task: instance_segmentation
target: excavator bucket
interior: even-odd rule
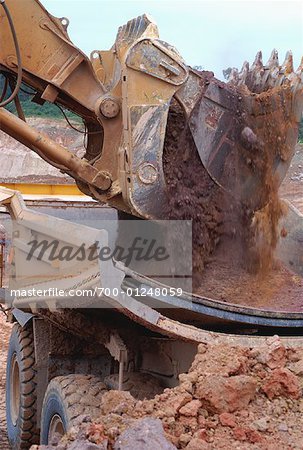
[[[194,161],[195,176],[208,177],[223,190],[254,212],[268,203],[271,186],[280,184],[288,168],[294,152],[303,105],[302,63],[296,73],[293,69],[292,56],[290,52],[281,66],[275,50],[264,66],[259,52],[251,68],[246,62],[240,73],[233,69],[229,83],[218,81],[211,72],[198,72],[188,67],[176,49],[160,39],[157,26],[149,16],[143,15],[129,21],[119,29],[115,43],[109,51],[93,51],[90,59],[72,44],[67,33],[68,20],[51,16],[38,1],[23,0],[21,9],[16,1],[8,0],[4,3],[10,10],[20,45],[21,58],[16,64],[13,41],[7,38],[11,32],[8,19],[1,25],[0,71],[12,82],[20,77],[37,92],[33,100],[40,104],[47,101],[66,107],[83,117],[87,137],[86,150],[83,160],[0,107],[0,129],[36,152],[47,161],[73,177],[83,192],[122,211],[144,218],[166,218],[171,204],[171,191],[183,184],[190,184],[191,173],[184,175],[176,166],[176,160],[192,140],[195,146]],[[172,152],[168,151],[172,119],[180,116],[178,109],[183,111],[183,124],[177,126],[170,147],[175,146]],[[194,196],[193,188],[189,195]]]
[[[171,205],[171,186],[175,186],[176,158],[189,144],[188,140],[192,139],[200,159],[194,165],[202,176],[206,175],[226,193],[252,211],[261,209],[268,203],[273,184],[277,186],[282,182],[294,153],[303,106],[302,64],[294,73],[291,53],[287,54],[285,61],[281,66],[278,61],[277,52],[273,52],[267,64],[263,65],[260,51],[252,66],[245,62],[240,73],[233,69],[228,83],[217,80],[211,72],[198,72],[186,66],[176,49],[160,40],[156,26],[150,18],[144,15],[129,22],[119,30],[115,45],[116,54],[123,66],[122,78],[129,83],[124,111],[128,111],[126,130],[128,136],[122,147],[128,149],[128,156],[124,169],[119,173],[127,175],[127,180],[119,183],[122,187],[122,196],[131,213],[145,218],[166,217]],[[173,123],[181,105],[183,113],[183,126],[173,132],[177,134],[173,144],[176,148],[173,152],[167,151],[171,131],[169,124]],[[102,156],[94,165],[104,168],[104,162],[112,157],[112,148],[104,146]],[[178,180],[179,185],[185,182],[182,173]],[[94,62],[94,68],[98,72],[99,62]],[[106,137],[107,123],[103,123]]]
[[[283,65],[279,64],[277,51],[274,49],[267,64],[263,65],[261,52],[258,53],[252,66],[245,62],[240,73],[233,69],[226,84],[204,74],[199,75],[202,79],[208,77],[207,86],[188,117],[188,124],[202,163],[212,180],[225,191],[252,210],[258,210],[266,205],[273,185],[277,188],[283,180],[293,157],[298,137],[298,130],[303,108],[303,61],[294,72],[292,54],[288,51]]]
[[[118,57],[125,64],[123,72],[128,83],[127,105],[128,121],[126,128],[128,135],[126,147],[129,153],[123,174],[127,174],[127,182],[122,182],[122,195],[132,214],[147,218],[165,218],[172,205],[172,190],[181,190],[180,186],[191,183],[183,178],[194,175],[176,167],[180,152],[185,154],[181,158],[188,158],[186,148],[193,142],[199,157],[192,165],[201,178],[208,177],[227,194],[251,212],[260,210],[269,202],[272,191],[277,189],[284,178],[294,154],[303,107],[303,92],[302,63],[296,72],[293,68],[292,55],[289,51],[283,64],[279,64],[277,52],[274,50],[267,64],[263,65],[261,51],[250,68],[246,61],[240,73],[234,69],[227,83],[217,80],[211,72],[198,72],[187,66],[174,48],[159,39],[156,26],[149,17],[143,16],[129,22],[119,31],[115,45]],[[183,115],[183,123],[181,127],[176,126],[176,116],[180,116],[180,108]],[[177,202],[183,202],[183,196],[181,192]],[[102,168],[106,151],[100,159]],[[185,214],[182,218],[191,217],[191,214]],[[171,140],[171,133],[175,133],[175,138]],[[192,188],[190,196],[196,195]]]

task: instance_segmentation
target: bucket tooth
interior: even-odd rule
[[[302,56],[301,61],[296,71],[297,74],[300,75],[303,73],[303,58]]]
[[[277,87],[281,86],[285,84],[287,79],[283,73],[281,74],[280,74],[277,81],[276,80],[276,85]]]
[[[279,62],[278,51],[275,49],[273,49],[273,50],[268,61],[266,65],[266,68],[273,69],[271,68],[279,67]]]
[[[244,61],[244,62],[241,69],[240,74],[249,70],[249,63],[248,61]]]
[[[239,73],[237,69],[235,68],[233,68],[230,73],[228,80],[228,83],[235,85],[237,85],[239,81]]]
[[[271,72],[269,70],[265,70],[263,75],[261,79],[260,86],[259,86],[261,91],[267,90],[270,83],[271,76]]]
[[[285,59],[282,65],[282,69],[285,74],[287,75],[293,73],[294,69],[293,64],[293,56],[291,51],[288,51],[286,54]]]
[[[239,75],[239,80],[240,78],[239,84],[245,84],[245,82],[249,72],[249,64],[246,60],[243,64],[242,68]]]
[[[146,38],[151,38],[155,39],[159,38],[159,34],[157,26],[153,19],[148,14],[144,14],[129,21],[124,25],[119,28],[118,33],[116,39],[116,46],[120,47],[126,44],[134,43],[137,39],[145,37]]]
[[[260,70],[264,69],[263,68],[262,52],[261,51],[257,51],[259,52],[257,53],[254,61],[251,67],[251,71]]]
[[[297,73],[292,73],[288,78],[288,80],[290,83],[292,91],[295,93],[299,91],[303,92],[303,76]]]
[[[275,87],[276,86],[280,84],[280,79],[281,75],[279,67],[274,67],[269,71],[266,85],[266,89]]]
[[[250,69],[249,74],[249,87],[252,91],[257,92],[258,92],[259,88],[262,83],[262,79],[265,71],[264,69],[262,57],[262,53],[260,50],[256,55],[255,59]]]
[[[282,67],[279,63],[278,53],[275,48],[271,53],[270,57],[266,65],[263,64],[261,51],[257,52],[255,59],[251,67],[247,61],[244,62],[240,72],[235,67],[231,71],[227,83],[236,86],[246,85],[251,92],[258,93],[277,87],[285,85],[291,86],[292,91],[295,92],[299,89],[303,91],[303,57],[297,70],[294,72],[293,61],[293,55],[291,51],[287,52]]]

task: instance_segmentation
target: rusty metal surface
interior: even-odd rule
[[[203,165],[213,179],[234,197],[254,210],[262,208],[269,200],[269,193],[266,189],[271,177],[279,186],[284,178],[294,154],[303,107],[303,84],[301,76],[302,66],[295,72],[284,63],[281,67],[277,58],[273,67],[271,61],[264,67],[259,57],[250,70],[247,62],[236,80],[234,71],[230,82],[226,84],[212,78],[202,95],[188,115],[189,125]]]

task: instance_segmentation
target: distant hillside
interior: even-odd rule
[[[57,106],[47,102],[41,106],[31,101],[34,95],[30,95],[25,92],[32,92],[32,89],[22,84],[21,88],[23,89],[19,91],[19,97],[26,117],[38,117],[58,119],[64,119],[61,111]],[[69,111],[65,111],[68,117],[79,122],[81,119]],[[14,102],[13,102],[6,107],[11,112],[16,112]],[[4,86],[4,77],[0,76],[0,92],[1,94]],[[10,95],[11,91],[9,88],[6,98]]]

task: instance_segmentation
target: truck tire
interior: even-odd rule
[[[33,331],[31,325],[26,325],[23,329],[19,324],[15,324],[12,330],[9,345],[7,361],[6,378],[6,414],[8,438],[11,446],[13,450],[28,449],[34,444],[39,443],[39,434],[37,429],[36,416],[36,380],[35,357]]]
[[[72,374],[74,375],[60,376],[51,380],[46,391],[42,407],[40,443],[46,445],[59,440],[73,425],[77,421],[78,417],[84,415],[96,418],[98,415],[102,397],[107,390],[103,382],[97,377],[90,375],[86,375]]]
[[[123,391],[127,391],[135,398],[139,400],[150,399],[156,395],[162,393],[164,388],[161,385],[160,381],[155,377],[151,375],[146,373],[134,372],[125,372],[123,379],[123,385],[122,387]],[[118,390],[119,382],[119,374],[113,374],[105,377],[104,382],[109,390]]]

